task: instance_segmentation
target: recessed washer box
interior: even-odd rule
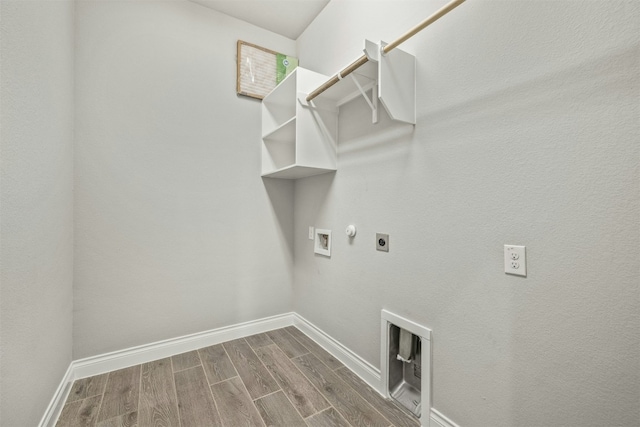
[[[408,319],[383,309],[381,313],[381,355],[380,370],[384,397],[392,398],[401,406],[405,408],[422,421],[421,426],[428,426],[431,412],[431,374],[432,370],[431,359],[431,330]],[[407,359],[400,357],[401,328],[411,336],[411,356]]]
[[[320,255],[330,257],[331,253],[331,230],[321,229],[316,228],[315,231],[314,248],[314,252]]]

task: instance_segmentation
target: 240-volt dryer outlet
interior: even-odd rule
[[[376,233],[376,249],[379,251],[389,252],[389,235],[387,234],[380,233]]]

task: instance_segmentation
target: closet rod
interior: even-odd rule
[[[419,32],[464,2],[466,0],[453,0],[417,25],[395,40],[382,48],[383,54],[388,53],[399,45]],[[366,55],[362,56],[346,67],[326,82],[320,86],[306,97],[306,101],[309,102],[322,93],[337,83],[342,79],[369,61]]]

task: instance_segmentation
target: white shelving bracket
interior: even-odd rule
[[[297,95],[297,99],[300,104],[306,107],[310,106],[310,102],[306,100],[306,98],[308,95],[308,94],[300,92],[298,92]]]
[[[365,47],[363,50],[364,53],[370,61],[377,62],[379,61],[381,50],[381,44],[378,44],[366,39],[365,40]]]
[[[378,95],[382,103],[389,115],[393,120],[415,125],[416,123],[416,90],[415,57],[408,53],[397,48],[383,55],[382,50],[387,44],[381,41],[378,46],[379,57],[378,66]]]
[[[378,123],[377,104],[379,98],[390,117],[394,120],[415,125],[416,121],[415,68],[415,56],[399,49],[395,49],[388,53],[384,53],[385,42],[381,41],[377,43],[365,39],[365,45],[363,51],[368,60],[377,65],[377,79],[365,88],[361,86],[355,76],[351,74],[354,82],[373,111],[373,123]],[[373,88],[371,102],[364,92],[371,87]]]
[[[374,85],[372,89],[372,96],[370,100],[366,93],[365,89],[361,86],[356,77],[351,73],[351,78],[358,89],[360,93],[366,101],[372,111],[372,121],[374,124],[378,123],[378,118],[377,109],[378,105],[377,101],[378,99],[376,91],[376,86]]]
[[[262,177],[296,179],[337,170],[337,149],[339,110],[341,105],[363,96],[371,109],[373,123],[378,123],[378,98],[392,120],[416,125],[416,62],[414,56],[396,47],[461,4],[466,0],[450,0],[450,2],[388,45],[381,41],[377,43],[365,39],[363,54],[331,77],[298,67],[264,98],[261,106],[262,122]],[[342,82],[349,74],[357,90],[349,84]],[[369,90],[373,91],[371,97],[366,94]]]

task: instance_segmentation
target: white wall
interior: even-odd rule
[[[295,240],[294,310],[379,367],[379,312],[384,307],[433,329],[433,407],[463,426],[566,426],[636,425],[640,422],[639,329],[639,205],[638,188],[639,2],[610,2],[473,1],[466,3],[401,47],[417,56],[417,126],[394,124],[385,116],[377,126],[370,123],[370,112],[362,99],[342,108],[340,119],[338,172],[295,182]],[[299,60],[308,68],[331,75],[360,55],[364,38],[390,41],[443,5],[443,1],[361,1],[333,0],[298,40]],[[527,245],[528,278],[503,274],[503,244]],[[335,230],[331,259],[315,255],[306,229],[309,225]],[[375,252],[374,232],[390,232],[390,253]],[[350,222],[358,226],[358,234],[351,244],[343,231]]]
[[[69,1],[19,1],[1,0],[0,5],[0,167],[0,380],[0,426],[36,426],[70,364],[72,347],[73,193],[73,3]]]
[[[187,1],[78,1],[77,6],[76,108],[75,207],[74,359],[84,357],[290,311],[292,287],[293,182],[263,182],[260,176],[260,102],[235,95],[236,69],[236,41],[240,39],[291,54],[295,53],[295,42]]]

